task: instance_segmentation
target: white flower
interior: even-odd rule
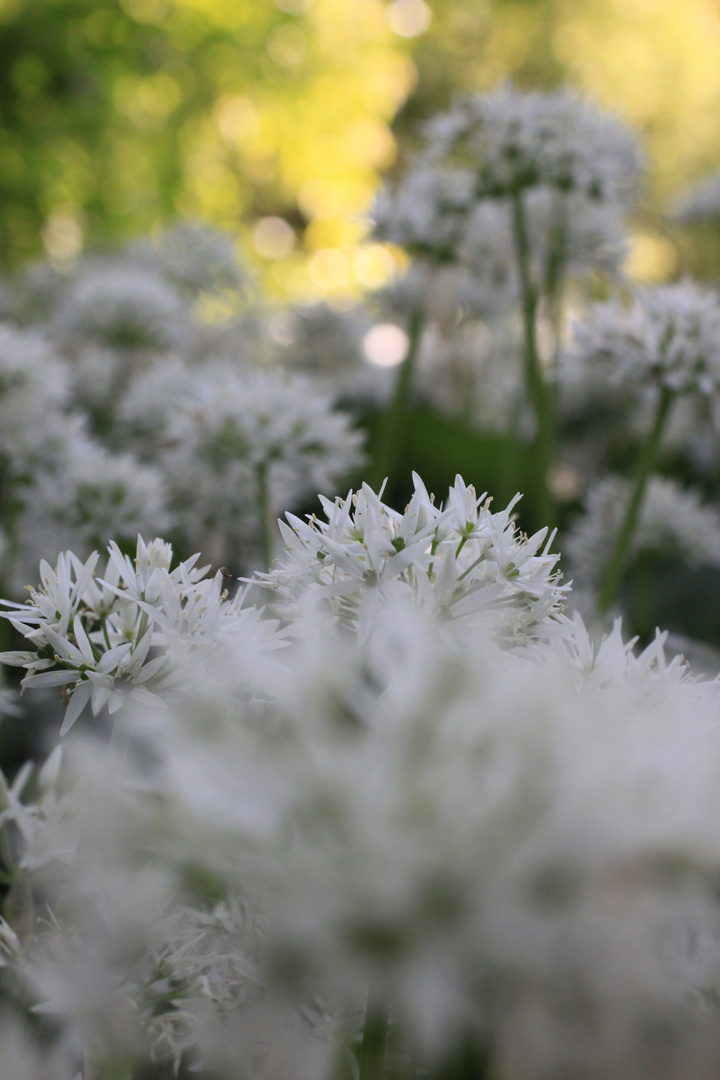
[[[176,347],[186,346],[192,330],[183,297],[157,274],[119,261],[88,259],[82,264],[69,293],[55,314],[54,323],[57,331],[68,345],[80,342],[94,343],[99,346],[127,350],[166,352]]]
[[[167,280],[192,296],[213,291],[239,291],[247,286],[247,271],[239,262],[235,240],[231,234],[218,231],[199,222],[185,221],[164,230],[150,241],[141,241],[126,246],[125,253],[130,262],[152,272],[160,272]]]
[[[333,408],[330,396],[319,391],[308,379],[280,371],[240,373],[235,366],[216,364],[203,367],[188,386],[188,393],[169,418],[162,460],[171,494],[171,505],[178,515],[183,534],[196,544],[205,541],[216,560],[242,564],[242,546],[252,540],[264,500],[270,513],[297,505],[312,492],[332,490],[333,483],[360,462],[361,433],[352,428],[348,414]]]
[[[476,190],[484,196],[498,197],[539,185],[548,185],[563,191],[578,191],[594,199],[626,201],[633,196],[638,183],[640,159],[636,138],[618,118],[601,111],[586,99],[566,89],[557,91],[524,93],[507,85],[492,93],[480,94],[457,102],[450,113],[431,120],[425,129],[431,145],[430,160],[463,160],[471,163],[476,175]]]
[[[106,579],[96,578],[97,552],[83,565],[72,552],[60,553],[56,570],[41,562],[41,584],[25,605],[4,601],[9,610],[2,613],[32,645],[35,651],[0,653],[0,662],[25,668],[28,673],[22,681],[24,687],[64,687],[70,695],[60,735],[65,735],[89,703],[94,715],[106,707],[112,714],[122,707],[127,691],[137,696],[166,694],[193,679],[193,667],[214,660],[216,678],[225,676],[224,668],[230,667],[232,674],[225,683],[240,686],[250,667],[238,661],[238,653],[249,640],[254,642],[253,658],[278,648],[273,621],[257,627],[258,615],[243,605],[243,594],[233,602],[227,598],[222,571],[207,580],[208,567],[196,568],[197,555],[171,570],[172,548],[159,538],[148,545],[139,536],[134,563],[111,541]]]
[[[709,396],[716,394],[720,383],[720,302],[716,294],[686,280],[676,285],[647,287],[636,291],[630,304],[626,307],[617,298],[609,302],[595,305],[584,322],[575,324],[573,352],[579,360],[605,370],[609,378],[617,383],[638,386],[653,382],[677,393],[698,392]]]
[[[457,476],[444,508],[436,508],[419,477],[414,473],[414,494],[403,515],[391,509],[365,484],[357,495],[333,502],[322,498],[327,523],[312,516],[307,524],[287,514],[288,525],[280,524],[288,558],[275,570],[255,577],[302,607],[321,602],[342,622],[356,626],[361,643],[369,638],[378,610],[389,601],[409,597],[423,609],[450,620],[469,619],[488,623],[499,637],[514,646],[554,628],[567,587],[560,584],[554,569],[559,556],[548,554],[552,538],[544,528],[529,539],[516,532],[511,515],[518,495],[504,511],[493,515],[483,495],[479,496]]]
[[[653,475],[649,481],[636,530],[632,539],[631,556],[646,552],[678,558],[691,565],[720,566],[720,513],[715,507],[704,504],[698,492],[683,488],[674,480]],[[617,477],[606,477],[595,484],[587,495],[585,513],[574,521],[565,538],[564,552],[576,584],[598,588],[623,520],[630,490],[629,482]]]
[[[100,443],[79,432],[50,467],[37,471],[31,484],[19,492],[19,515],[15,525],[18,554],[13,571],[15,581],[31,574],[40,556],[53,554],[63,548],[72,548],[84,556],[94,548],[104,546],[112,536],[122,543],[132,543],[141,530],[165,530],[173,521],[167,508],[166,485],[161,471],[149,464],[141,463],[130,453],[111,453]]]
[[[34,331],[27,331],[0,324],[0,452],[13,479],[22,477],[38,467],[39,463],[52,462],[65,442],[67,427],[72,425],[65,411],[70,400],[68,372],[65,364],[46,338]]]

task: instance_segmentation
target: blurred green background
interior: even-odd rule
[[[245,256],[255,260],[267,289],[278,296],[343,298],[379,285],[391,274],[398,256],[381,245],[365,243],[368,211],[381,173],[400,162],[416,138],[418,120],[445,106],[459,89],[491,87],[508,76],[525,88],[568,82],[614,108],[642,133],[651,166],[645,208],[636,221],[628,269],[639,280],[662,280],[716,256],[713,249],[685,251],[661,223],[660,214],[684,186],[720,165],[720,6],[716,0],[432,0],[178,0],[0,0],[0,267],[8,270],[40,256],[62,265],[84,251],[156,229],[179,216],[199,219],[236,233]]]

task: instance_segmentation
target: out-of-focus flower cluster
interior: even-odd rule
[[[362,461],[362,438],[347,413],[336,410],[333,383],[299,372],[289,377],[267,326],[273,315],[256,302],[229,239],[200,227],[180,226],[150,243],[137,243],[114,255],[87,256],[71,274],[35,267],[7,287],[0,331],[0,410],[2,421],[4,579],[17,588],[32,574],[39,559],[70,546],[84,557],[113,538],[127,550],[139,531],[169,534],[186,549],[202,548],[217,562],[248,569],[261,560],[260,520],[303,505],[318,490],[328,490]],[[226,314],[220,323],[203,314],[210,304],[225,304]]]

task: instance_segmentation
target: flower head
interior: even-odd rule
[[[676,393],[698,392],[707,395],[714,395],[720,386],[720,301],[717,295],[686,280],[676,285],[648,287],[636,291],[629,305],[622,304],[619,299],[595,305],[586,321],[576,324],[574,330],[574,351],[579,359],[606,369],[610,378],[621,384],[640,386],[653,382]]]

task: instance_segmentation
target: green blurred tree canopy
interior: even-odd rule
[[[281,292],[340,295],[381,283],[393,267],[392,256],[380,245],[366,245],[367,215],[380,174],[396,160],[396,141],[412,146],[417,120],[446,105],[456,91],[489,87],[508,76],[527,88],[568,81],[616,109],[643,131],[652,165],[650,193],[660,207],[685,183],[717,167],[720,157],[720,10],[713,0],[556,0],[344,0],[0,0],[0,258],[5,269],[46,253],[60,262],[81,250],[154,229],[176,216],[195,217],[235,232],[264,267],[267,286]],[[632,252],[638,276],[660,277],[672,272],[673,252],[651,220]]]

